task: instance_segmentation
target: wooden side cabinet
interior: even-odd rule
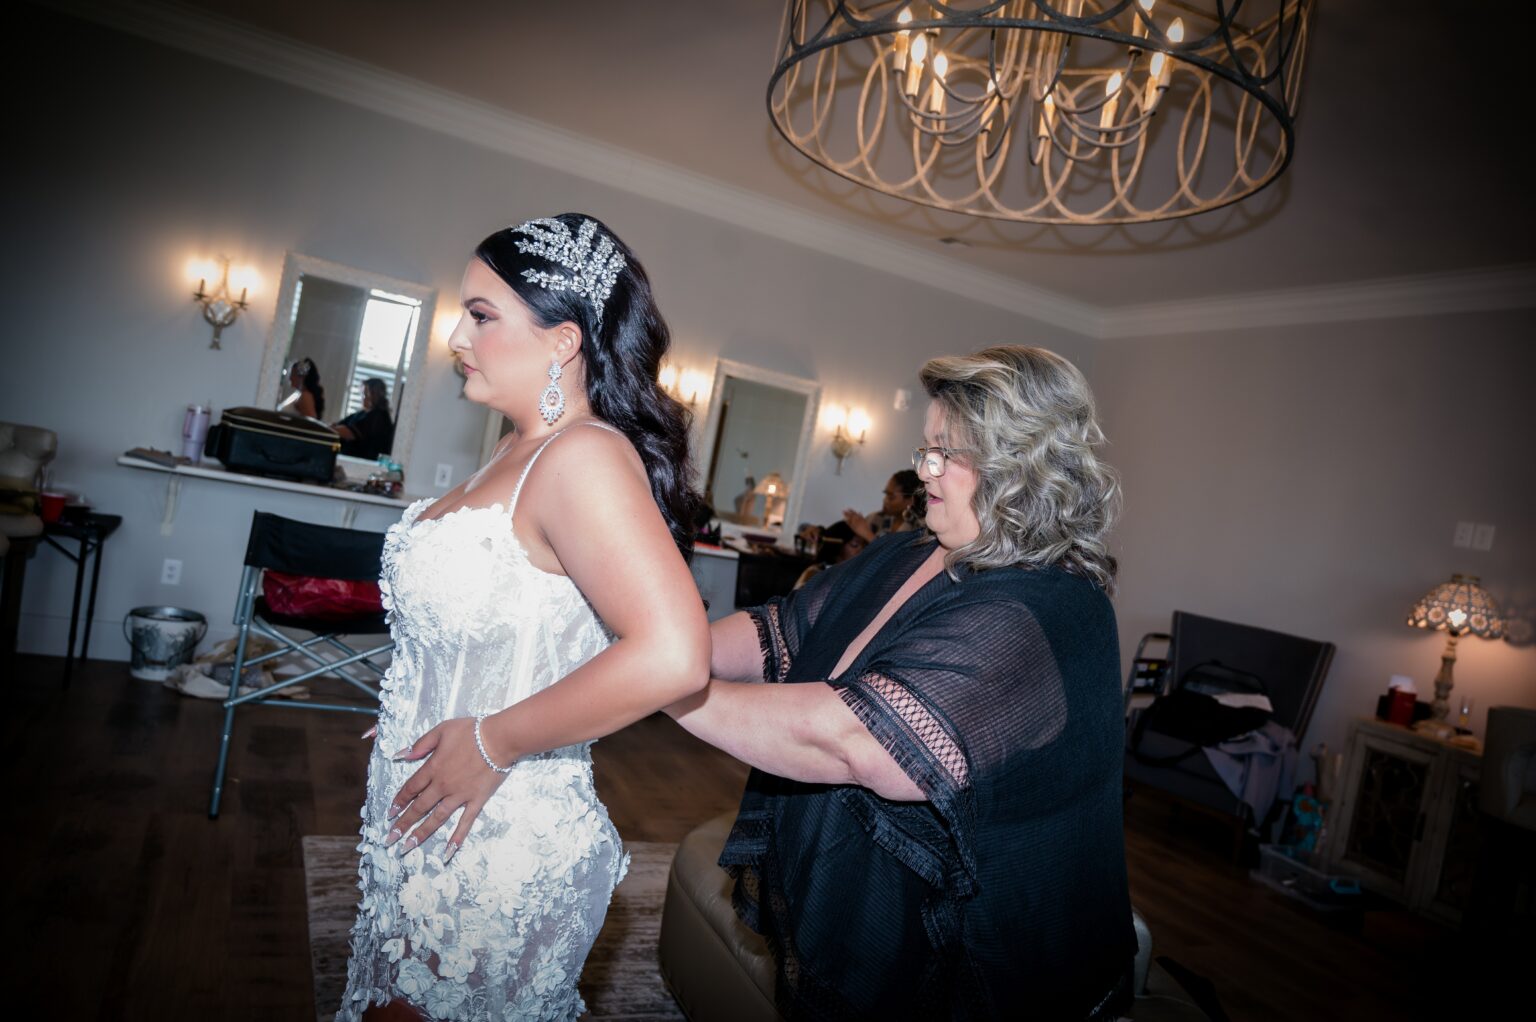
[[[1352,727],[1344,769],[1342,797],[1334,814],[1325,850],[1332,871],[1357,878],[1363,886],[1449,924],[1457,924],[1468,897],[1478,846],[1477,790],[1481,765],[1480,753],[1374,719],[1360,719]]]

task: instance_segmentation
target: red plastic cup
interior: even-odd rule
[[[1409,726],[1412,722],[1412,717],[1416,699],[1416,693],[1399,688],[1393,688],[1390,692],[1390,699],[1388,709],[1388,722],[1402,726]]]
[[[67,498],[65,494],[45,491],[40,494],[41,504],[41,517],[45,523],[55,523],[59,521],[66,503]]]

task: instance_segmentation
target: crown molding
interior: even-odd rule
[[[682,168],[576,134],[330,51],[183,5],[149,0],[129,3],[100,0],[32,0],[52,9],[432,130],[501,153],[929,286],[1093,339],[1109,339],[1536,307],[1536,264],[1530,264],[1116,308],[1094,305],[957,262],[943,256]]]
[[[1468,271],[1388,278],[1319,287],[1289,289],[1195,301],[1159,303],[1102,311],[1094,336],[1103,339],[1126,338],[1323,323],[1402,318],[1529,308],[1536,307],[1536,262]]]
[[[892,240],[849,223],[836,221],[680,167],[580,136],[381,68],[222,17],[168,3],[104,3],[91,0],[40,0],[43,4],[68,14],[424,127],[489,149],[840,258],[1091,337],[1100,315],[1096,307],[944,258],[942,254]]]

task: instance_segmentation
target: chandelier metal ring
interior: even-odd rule
[[[1253,195],[1275,181],[1292,162],[1299,83],[1314,0],[1214,0],[1198,3],[1173,0],[788,0],[766,102],[774,125],[788,143],[823,168],[876,191],[941,210],[991,219],[1057,224],[1119,224],[1174,219],[1218,209]],[[1267,13],[1251,24],[1238,19],[1262,6]],[[1161,130],[1168,119],[1178,120],[1177,130]]]

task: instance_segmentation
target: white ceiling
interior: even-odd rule
[[[876,196],[810,164],[778,137],[765,112],[765,89],[782,13],[780,0],[459,0],[433,5],[407,0],[196,0],[192,7],[385,69],[605,144],[637,153],[882,237],[1104,310],[1416,275],[1453,273],[1532,262],[1527,236],[1536,202],[1511,141],[1526,117],[1512,72],[1525,63],[1516,32],[1502,32],[1486,3],[1479,23],[1495,28],[1472,47],[1464,30],[1444,23],[1453,6],[1410,0],[1384,5],[1347,0],[1325,3],[1316,15],[1292,166],[1277,184],[1239,207],[1169,224],[1111,228],[1050,228],[965,220]],[[944,236],[960,236],[970,247],[940,245]]]

